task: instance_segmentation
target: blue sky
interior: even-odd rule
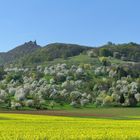
[[[134,42],[140,43],[140,0],[0,0],[0,52],[9,50],[27,41],[32,40],[37,40],[38,44],[43,45],[50,43],[56,42],[73,43],[85,45],[95,46],[99,46],[106,43],[106,42],[111,41],[115,43]]]

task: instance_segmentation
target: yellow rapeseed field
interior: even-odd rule
[[[3,140],[49,140],[47,139],[54,140],[86,140],[135,140],[139,140],[140,138],[140,120],[121,120],[90,118],[85,118],[63,117],[49,116],[33,115],[11,114],[0,114],[0,139]]]

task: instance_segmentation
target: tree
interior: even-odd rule
[[[103,66],[107,66],[111,64],[107,57],[99,57],[99,59]]]
[[[112,56],[112,52],[108,49],[110,48],[101,48],[99,51],[99,55],[102,56],[106,57],[111,56]]]
[[[23,82],[22,73],[18,72],[17,73],[15,72],[13,73],[11,73],[6,76],[6,81],[9,83],[11,80],[20,82],[21,84]]]
[[[118,52],[114,52],[113,55],[114,58],[120,59],[121,58],[121,54]]]
[[[125,99],[123,94],[121,94],[119,102],[122,104],[125,102]]]
[[[135,107],[137,105],[137,101],[134,95],[135,94],[130,94],[129,97],[129,104],[131,107]]]
[[[4,71],[4,69],[1,65],[0,68],[0,80],[3,80],[4,79],[4,75],[7,73]]]
[[[108,95],[103,99],[103,103],[104,107],[106,105],[111,105],[111,104],[113,101],[113,97]]]
[[[117,70],[117,74],[119,79],[121,79],[121,77],[126,77],[127,76],[127,72],[125,71],[123,67],[118,67]]]
[[[52,109],[53,109],[56,103],[54,102],[56,101],[51,101],[49,105],[51,108]]]

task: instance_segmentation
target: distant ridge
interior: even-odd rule
[[[20,45],[9,51],[4,53],[1,52],[0,55],[0,65],[11,64],[18,64],[20,63],[22,65],[34,65],[43,64],[44,62],[51,61],[55,59],[60,58],[67,59],[68,57],[72,57],[78,55],[82,53],[88,54],[88,53],[91,49],[91,54],[92,52],[95,57],[102,56],[109,57],[107,56],[116,57],[114,58],[130,61],[135,61],[140,62],[140,45],[132,42],[128,43],[120,44],[114,44],[110,42],[100,47],[93,47],[85,46],[74,44],[59,43],[55,43],[49,44],[45,46],[44,47],[37,44],[36,41],[30,41],[28,42],[23,43],[25,44]]]

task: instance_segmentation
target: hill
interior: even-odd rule
[[[4,63],[4,59],[5,53],[0,53],[0,64],[3,64]]]
[[[91,49],[91,47],[83,46],[72,44],[56,43],[52,43],[54,44],[49,44],[36,51],[31,55],[28,55],[21,60],[21,62],[23,65],[34,64],[39,64],[43,63],[47,61],[51,61],[55,59],[61,58],[66,59],[69,57],[70,57],[74,56],[79,55],[79,54]]]
[[[28,42],[27,42],[19,46],[18,46],[15,48],[5,53],[0,53],[0,63],[1,65],[4,64],[16,62],[17,60],[25,56],[26,55],[30,54],[34,52],[40,48],[39,44],[38,46],[35,40],[35,42],[30,41]]]
[[[31,42],[27,42],[5,53],[0,53],[0,65],[11,64],[13,64],[17,66],[26,66],[39,65],[41,64],[53,62],[53,60],[59,59],[68,60],[68,58],[80,55],[81,53],[83,54],[87,54],[91,57],[97,58],[100,57],[112,57],[118,60],[125,61],[139,62],[140,60],[140,45],[132,42],[131,43],[119,44],[114,44],[110,42],[100,47],[91,47],[73,44],[57,43],[55,43],[49,44],[43,47],[44,46],[41,46],[37,45],[36,40],[35,42],[29,41]]]

